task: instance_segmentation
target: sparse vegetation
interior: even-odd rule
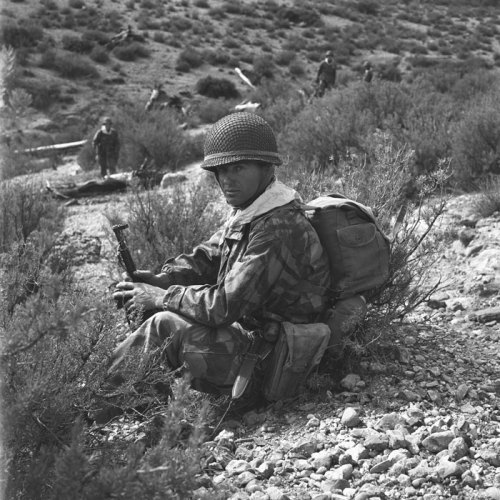
[[[492,174],[480,181],[479,186],[479,196],[474,199],[473,202],[474,207],[482,217],[488,217],[492,215],[496,212],[500,212],[500,174]]]
[[[61,42],[64,49],[69,51],[78,53],[83,54],[87,54],[93,50],[94,44],[90,39],[72,35],[63,35]]]
[[[196,85],[196,90],[199,94],[207,97],[216,98],[223,97],[227,99],[237,98],[240,95],[233,82],[223,78],[216,78],[208,76],[199,80]]]
[[[83,78],[99,78],[99,72],[91,62],[86,58],[82,56],[65,54],[59,51],[49,50],[42,55],[40,66],[44,68],[51,69],[57,72],[62,77],[70,79]]]
[[[176,62],[175,69],[180,72],[188,72],[192,69],[200,67],[204,61],[202,53],[192,47],[188,47],[181,52],[178,56]]]
[[[18,22],[10,18],[4,18],[2,21],[2,29],[0,32],[0,44],[18,49],[24,47],[35,47],[42,39],[44,35],[44,31],[38,25],[27,19],[23,19]]]
[[[110,60],[108,51],[105,49],[101,47],[97,46],[95,46],[92,50],[90,54],[90,58],[94,61],[101,64],[105,64]]]
[[[113,53],[117,59],[129,62],[134,61],[140,58],[146,58],[150,56],[150,50],[142,44],[138,42],[132,42],[125,45],[118,46],[113,49]]]
[[[368,354],[381,338],[391,338],[395,324],[429,296],[433,259],[440,241],[430,233],[448,189],[480,190],[474,206],[485,218],[500,210],[500,112],[498,44],[491,43],[500,31],[495,0],[440,0],[438,10],[430,0],[421,4],[359,0],[355,2],[222,2],[216,6],[205,0],[166,3],[159,0],[116,2],[73,0],[36,2],[33,19],[23,10],[34,2],[16,0],[4,8],[0,41],[7,65],[2,65],[3,122],[11,131],[25,125],[34,110],[47,112],[59,128],[56,137],[91,138],[101,110],[111,108],[123,143],[119,165],[125,171],[135,170],[148,155],[159,169],[174,171],[202,156],[202,138],[192,139],[178,126],[185,119],[190,126],[213,122],[232,111],[242,84],[231,71],[239,65],[258,88],[243,87],[245,98],[261,103],[259,110],[278,133],[279,143],[288,165],[279,171],[280,178],[293,186],[308,200],[324,192],[340,191],[375,208],[386,232],[401,204],[409,209],[394,243],[391,278],[373,297],[369,320],[349,343],[352,352]],[[40,186],[9,178],[34,171],[33,158],[15,152],[14,136],[2,139],[0,201],[0,273],[3,281],[0,323],[3,417],[0,423],[7,450],[3,466],[9,473],[9,498],[103,498],[111,494],[129,498],[229,498],[221,487],[206,493],[200,486],[203,431],[207,413],[206,404],[178,381],[175,404],[157,406],[162,414],[143,413],[144,438],[134,447],[122,440],[106,442],[87,425],[89,404],[103,378],[108,355],[118,336],[126,330],[122,316],[110,301],[75,286],[67,270],[75,257],[73,248],[61,246],[62,211]],[[141,267],[158,269],[165,258],[186,250],[212,232],[221,217],[208,179],[192,190],[134,191],[123,211],[107,214],[112,222],[126,218],[130,225],[130,241]],[[142,70],[149,87],[154,76],[186,91],[191,105],[187,120],[171,109],[145,112],[141,103],[128,104],[123,97],[129,88],[138,89]],[[321,99],[309,99],[308,92],[318,64],[332,48],[338,65],[337,86]],[[136,30],[152,30],[144,42],[122,42],[110,52],[107,45],[129,20]],[[88,141],[77,158],[84,170],[95,170],[94,153]],[[361,81],[362,61],[370,59],[376,72],[371,85]],[[58,119],[78,109],[77,124],[73,129]],[[326,15],[340,17],[338,25],[322,22]],[[147,57],[147,64],[133,63]]]

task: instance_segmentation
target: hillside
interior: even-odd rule
[[[56,141],[80,139],[92,128],[103,113],[109,113],[126,103],[146,103],[154,85],[160,82],[169,95],[181,94],[191,109],[190,123],[196,124],[200,121],[199,112],[208,99],[197,94],[196,83],[207,76],[227,79],[235,85],[241,96],[226,103],[228,109],[237,102],[252,97],[252,90],[243,83],[234,72],[234,67],[241,67],[255,83],[266,77],[290,79],[298,88],[310,88],[315,77],[318,65],[327,50],[333,50],[338,66],[338,81],[341,86],[360,77],[363,60],[374,64],[376,77],[394,80],[403,77],[410,80],[419,72],[439,64],[473,64],[498,70],[500,63],[500,14],[495,0],[419,2],[325,0],[314,2],[271,1],[149,0],[119,2],[112,0],[8,0],[2,5],[2,44],[15,47],[18,67],[12,87],[25,89],[31,97],[31,106],[13,123],[6,123],[3,128],[29,128],[32,123],[53,133]],[[106,44],[129,25],[137,38],[110,49]],[[48,118],[53,122],[40,121],[40,117]]]
[[[497,500],[500,496],[500,406],[500,368],[498,359],[500,271],[500,212],[485,217],[478,212],[480,196],[466,195],[451,199],[435,230],[438,235],[455,235],[434,266],[444,286],[401,324],[394,325],[392,335],[379,346],[375,356],[365,356],[350,368],[344,365],[341,378],[322,373],[310,379],[307,392],[298,397],[220,420],[229,401],[210,399],[209,436],[199,437],[194,429],[196,400],[188,400],[187,407],[163,406],[157,401],[146,412],[134,411],[104,424],[85,425],[82,437],[61,451],[54,491],[71,492],[74,499],[105,498],[105,493],[122,498],[269,500],[416,500]],[[96,300],[109,305],[109,282],[117,272],[107,216],[114,211],[123,217],[135,199],[134,193],[94,197],[66,207],[64,226],[55,246],[74,250],[72,276],[90,290]],[[113,330],[100,331],[97,345],[105,345],[128,330],[122,311],[111,311]],[[78,167],[73,161],[59,169],[39,174],[55,183]],[[40,397],[43,410],[39,419],[54,427],[58,420],[45,411],[46,402]],[[46,471],[32,479],[39,488],[47,486]],[[80,411],[87,411],[86,400],[73,396]],[[181,405],[186,399],[181,384],[176,393]],[[156,196],[168,196],[169,190],[158,190]],[[194,182],[205,183],[199,171]],[[89,383],[96,377],[93,367]],[[21,439],[30,439],[25,430]]]
[[[317,500],[500,500],[500,308],[500,0],[331,0],[297,1],[173,0],[5,0],[1,5],[0,57],[3,75],[0,156],[0,498],[18,499]],[[299,396],[243,412],[229,405],[229,398],[195,392],[177,370],[173,375],[161,361],[151,366],[132,357],[126,384],[110,397],[110,414],[99,414],[111,351],[131,331],[129,323],[110,295],[121,275],[111,225],[127,222],[127,242],[139,269],[159,270],[166,258],[186,252],[215,232],[228,208],[210,175],[198,167],[206,125],[248,98],[263,104],[258,111],[275,130],[284,163],[278,177],[307,200],[336,191],[373,208],[382,229],[391,236],[390,279],[372,298],[366,320],[344,343],[341,358],[326,356]],[[98,168],[89,142],[71,157],[35,158],[25,147],[90,138],[104,114],[111,115],[122,140],[117,176],[130,181],[124,192],[96,193]],[[331,48],[338,65],[337,86],[321,98],[308,98],[319,62]],[[188,114],[143,109],[155,84],[182,99]],[[132,171],[146,158],[152,157],[151,179],[168,170],[168,181],[160,186],[137,183]],[[371,61],[376,72],[372,83],[362,80],[362,62]],[[91,188],[84,197],[59,196],[71,187]],[[239,66],[257,87],[253,90],[234,73]],[[203,89],[222,94],[217,98],[200,93]],[[164,398],[169,383],[175,397]]]

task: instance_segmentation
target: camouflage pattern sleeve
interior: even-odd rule
[[[170,286],[164,297],[164,309],[178,313],[197,322],[214,327],[229,325],[237,321],[261,325],[271,318],[278,321],[290,321],[296,323],[312,323],[327,305],[330,279],[327,259],[316,233],[303,214],[292,207],[279,209],[248,224],[227,229],[221,242],[220,267],[216,282],[199,283],[193,286]]]
[[[166,274],[170,281],[178,285],[187,285],[210,284],[216,283],[220,262],[220,242],[224,231],[221,229],[213,235],[210,239],[194,248],[192,253],[188,254],[182,254],[177,257],[167,260],[162,267],[161,272]]]
[[[250,314],[261,307],[270,290],[279,278],[283,270],[284,251],[282,242],[274,235],[267,233],[261,233],[254,236],[250,241],[242,259],[234,263],[222,281],[216,284],[192,286],[173,286],[168,289],[164,299],[164,308],[181,314],[200,323],[215,327],[230,325],[242,317]]]

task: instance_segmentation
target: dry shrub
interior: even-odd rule
[[[190,109],[190,121],[192,121],[192,115],[195,115],[196,119],[201,123],[214,123],[231,112],[233,107],[233,103],[225,99],[213,99],[207,98],[193,104]]]
[[[455,126],[453,141],[453,167],[455,179],[460,186],[466,188],[476,187],[478,182],[489,174],[500,174],[500,94],[497,90],[472,101],[460,120]]]
[[[223,78],[218,78],[209,75],[197,81],[196,86],[196,91],[201,95],[213,98],[225,98],[227,99],[238,98],[240,95],[233,81]]]
[[[44,38],[44,32],[42,28],[31,20],[27,19],[20,19],[19,22],[9,18],[4,18],[2,21],[2,28],[0,32],[0,44],[6,46],[10,46],[16,49],[23,47],[34,47]]]
[[[56,71],[62,77],[71,79],[84,78],[99,78],[99,72],[95,67],[86,57],[73,54],[67,54],[52,50],[49,50],[42,55],[40,64],[42,67]]]
[[[185,184],[166,190],[137,191],[128,199],[128,203],[129,245],[137,261],[137,267],[144,269],[150,269],[158,273],[167,258],[174,257],[185,252],[189,252],[199,243],[209,238],[219,226],[226,210],[225,204],[220,202],[219,190],[208,174],[202,174],[202,180],[188,188]],[[123,218],[120,214],[111,212],[108,216],[113,224],[123,222]]]
[[[312,168],[326,168],[333,163],[338,163],[342,158],[347,158],[351,151],[363,152],[365,139],[374,128],[373,117],[365,110],[361,110],[356,106],[355,95],[351,92],[340,93],[333,90],[328,96],[321,100],[314,101],[311,105],[303,109],[295,119],[289,123],[280,135],[280,146],[295,160],[308,165]]]
[[[182,116],[178,115],[176,111],[170,108],[162,110],[145,111],[143,107],[138,105],[128,105],[119,109],[114,116],[114,125],[120,136],[121,147],[118,165],[118,169],[124,171],[137,170],[145,158],[152,159],[157,170],[173,171],[201,157],[202,153],[201,138],[192,138],[179,127]],[[90,170],[96,168],[95,157],[91,143],[95,130],[89,135],[87,143],[79,153],[77,161],[84,170]]]
[[[0,306],[0,349],[2,388],[2,431],[7,461],[7,496],[13,499],[14,495],[29,498],[49,498],[54,456],[68,440],[70,430],[79,411],[78,404],[84,400],[93,375],[103,368],[102,359],[92,358],[95,346],[104,333],[94,320],[98,315],[96,306],[81,294],[69,288],[69,275],[65,272],[69,261],[54,256],[55,242],[62,223],[61,213],[55,202],[47,198],[37,183],[12,181],[1,185],[0,194],[1,239],[0,250],[0,272],[3,285]]]
[[[409,199],[404,194],[413,175],[414,153],[407,147],[395,146],[392,138],[385,133],[373,137],[371,142],[366,145],[367,154],[343,161],[335,168],[322,169],[307,167],[302,162],[292,161],[280,173],[280,177],[299,191],[306,202],[320,195],[339,193],[372,207],[382,228],[392,238],[392,253],[390,265],[390,277],[385,285],[372,292],[368,298],[371,304],[368,317],[358,334],[348,342],[356,353],[365,352],[392,338],[394,322],[402,320],[428,298],[440,285],[435,265],[440,253],[440,235],[433,232],[434,226],[445,205],[444,187],[447,181],[448,171],[446,161],[433,173],[419,177],[415,185],[413,198]]]
[[[496,212],[500,212],[500,175],[491,175],[479,181],[479,187],[480,193],[478,197],[473,200],[474,209],[483,217],[488,217]]]
[[[195,478],[202,473],[207,407],[200,397],[194,397],[183,382],[175,386],[175,401],[141,416],[142,423],[132,422],[133,442],[141,440],[139,444],[130,444],[130,430],[108,440],[102,433],[102,428],[90,428],[88,419],[95,395],[104,380],[108,359],[123,321],[114,310],[112,301],[72,286],[70,275],[60,268],[60,257],[53,252],[60,216],[54,201],[46,200],[38,189],[28,190],[23,183],[2,185],[0,201],[3,235],[0,257],[3,299],[0,303],[0,350],[2,413],[0,450],[6,498],[57,499],[77,494],[80,499],[103,498],[117,494],[123,498],[189,498],[200,485]],[[189,223],[197,219],[202,230],[201,215],[197,202],[201,197],[193,195],[192,212],[179,216],[179,206],[170,207],[172,225],[168,234],[185,232],[185,238],[200,236]],[[228,498],[224,487],[196,498],[217,499]],[[165,207],[157,206],[157,215],[161,218]],[[132,376],[140,377],[142,372],[137,367]],[[17,298],[20,290],[25,292],[22,301]],[[30,287],[12,286],[23,282]]]
[[[142,44],[138,42],[132,42],[125,45],[119,45],[113,49],[113,53],[115,57],[123,61],[131,62],[141,58],[146,58],[150,56],[150,50]]]
[[[62,215],[56,202],[43,193],[43,186],[39,183],[26,179],[0,183],[0,253],[8,252],[12,244],[19,242],[26,243],[29,237],[40,232],[52,234],[60,223]],[[49,248],[41,247],[42,253]]]
[[[177,58],[176,63],[175,70],[182,72],[188,72],[192,69],[200,67],[204,62],[203,53],[191,47],[187,47],[187,48],[180,52]]]

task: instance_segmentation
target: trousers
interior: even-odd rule
[[[99,165],[100,169],[101,176],[103,177],[108,174],[112,174],[116,173],[117,156],[113,155],[104,153],[97,154],[97,161]]]
[[[222,327],[212,327],[198,323],[173,312],[162,311],[155,314],[148,319],[117,346],[112,355],[109,372],[114,372],[128,356],[137,356],[136,348],[140,348],[140,356],[151,354],[160,355],[168,368],[174,370],[183,366],[188,370],[192,378],[193,387],[202,391],[224,394],[230,393],[233,383],[237,376],[244,356],[252,340],[252,333],[247,331],[238,323]]]

